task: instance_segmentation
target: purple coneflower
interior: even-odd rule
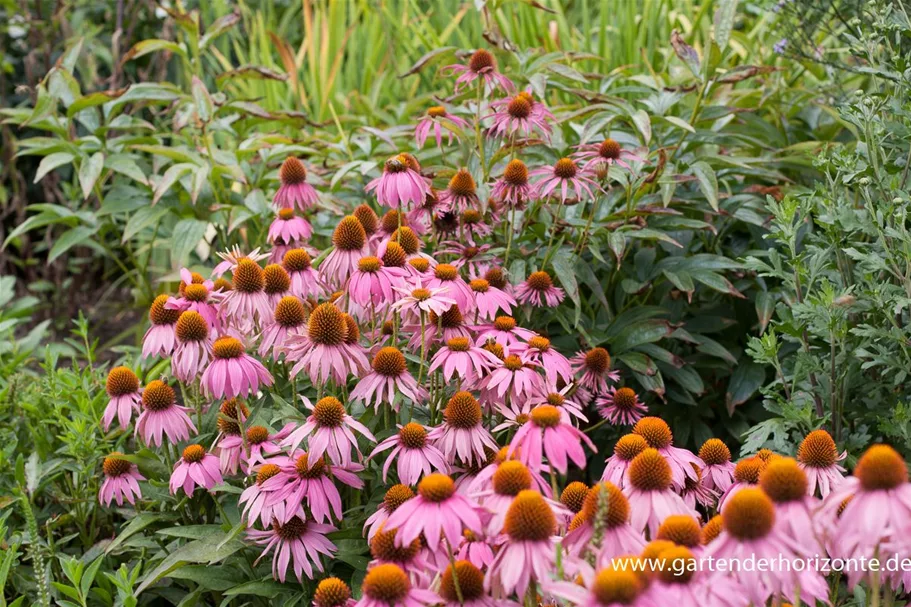
[[[213,344],[209,325],[200,313],[190,310],[181,313],[175,326],[175,332],[177,339],[177,344],[172,355],[171,362],[172,374],[179,380],[187,384],[192,383],[209,363],[213,355]]]
[[[247,258],[243,258],[234,266],[232,278],[233,289],[225,294],[221,300],[221,310],[226,320],[244,333],[251,332],[254,326],[259,327],[271,321],[274,307],[265,291],[265,275],[263,269],[254,260]]]
[[[596,405],[602,417],[614,425],[633,425],[647,413],[647,408],[639,399],[635,391],[628,387],[616,388],[611,386],[604,395],[597,398]]]
[[[491,340],[507,349],[528,340],[537,334],[533,331],[517,326],[515,319],[511,316],[503,315],[496,317],[491,325],[476,327],[478,334],[476,343],[482,345]]]
[[[368,540],[372,538],[398,507],[415,496],[414,492],[407,486],[402,484],[396,484],[389,488],[384,495],[384,498],[376,512],[369,517],[365,522],[364,528],[367,533]]]
[[[319,305],[310,314],[306,331],[291,335],[286,340],[286,359],[295,363],[291,370],[292,378],[305,369],[314,386],[332,379],[341,386],[346,382],[349,375],[358,375],[369,367],[368,362],[362,350],[347,343],[349,325],[345,315],[332,303],[328,302]]]
[[[648,448],[638,455],[631,461],[627,471],[627,484],[623,490],[631,505],[631,523],[633,528],[638,531],[648,530],[649,538],[654,538],[659,526],[668,515],[675,514],[698,516],[697,512],[689,507],[678,494],[673,491],[671,468],[666,459],[655,448]]]
[[[477,194],[477,188],[475,180],[469,171],[465,168],[461,168],[452,176],[446,189],[440,194],[439,199],[441,206],[447,211],[460,213],[469,209],[477,209],[480,204]]]
[[[402,285],[408,273],[402,268],[385,266],[380,258],[375,256],[369,256],[359,259],[358,268],[350,276],[347,287],[347,291],[352,301],[365,308],[372,307],[376,309],[381,309],[387,304],[391,303],[395,300],[396,294],[393,288]]]
[[[395,209],[402,207],[406,209],[423,204],[430,190],[430,186],[427,179],[421,175],[419,162],[411,154],[401,153],[386,160],[381,176],[369,182],[366,187],[366,191],[375,191],[378,204]]]
[[[342,517],[342,504],[340,495],[333,479],[358,490],[363,488],[364,482],[355,474],[364,467],[350,462],[347,466],[329,465],[324,458],[311,460],[306,452],[295,451],[286,456],[279,456],[269,460],[280,466],[281,472],[264,482],[261,489],[270,493],[265,503],[271,506],[284,501],[284,517],[292,517],[299,504],[305,500],[314,520],[320,523],[333,517],[340,521]]]
[[[277,361],[284,350],[288,336],[296,333],[306,325],[306,310],[300,299],[293,295],[288,295],[281,298],[277,304],[273,316],[273,321],[264,326],[258,351],[259,356],[264,358],[271,353],[271,357]]]
[[[443,130],[445,129],[448,135],[448,142],[451,146],[453,137],[458,129],[465,129],[469,127],[469,123],[461,117],[451,114],[442,106],[434,106],[429,108],[416,125],[414,133],[416,144],[419,149],[423,147],[432,128],[435,138],[437,147],[442,148],[442,142]]]
[[[846,451],[839,455],[835,444],[829,433],[821,429],[810,432],[800,444],[797,455],[798,461],[806,473],[808,482],[807,487],[808,494],[815,495],[818,487],[820,497],[824,498],[843,483],[845,470],[838,462],[844,460],[847,455]]]
[[[258,518],[264,527],[270,526],[273,520],[286,520],[291,517],[285,515],[285,505],[283,501],[279,501],[273,504],[268,503],[269,499],[280,487],[269,490],[263,490],[264,483],[281,472],[281,468],[273,463],[267,463],[259,467],[253,484],[243,491],[239,499],[239,505],[243,505],[242,515],[247,522],[248,527],[252,527]],[[302,505],[298,504],[293,514],[301,518],[306,518]]]
[[[336,528],[331,526],[295,516],[285,522],[273,521],[271,528],[264,531],[249,529],[246,534],[256,543],[265,547],[257,562],[274,549],[275,551],[272,560],[272,574],[274,579],[285,582],[288,566],[292,566],[296,578],[301,582],[303,573],[312,580],[314,574],[313,569],[322,572],[323,567],[320,561],[320,554],[331,558],[336,550],[335,545],[325,537]]]
[[[629,161],[642,162],[642,158],[628,150],[622,149],[619,143],[613,139],[607,138],[600,143],[579,145],[572,157],[581,161],[585,161],[584,170],[596,173],[605,172],[614,164],[630,171],[634,170]]]
[[[285,295],[290,295],[291,279],[287,271],[279,264],[273,263],[268,265],[263,269],[264,285],[263,290],[268,299],[270,308],[270,317],[261,323],[261,329],[274,320],[271,313]]]
[[[573,198],[583,200],[583,195],[587,196],[586,200],[592,200],[596,197],[592,190],[597,190],[598,186],[591,178],[585,169],[580,169],[572,159],[567,157],[559,159],[554,165],[541,167],[530,172],[529,177],[541,177],[534,183],[535,197],[545,199],[557,192],[559,193],[559,201],[562,203],[569,199],[571,193]]]
[[[422,478],[436,471],[448,473],[448,465],[442,452],[428,442],[428,428],[414,422],[410,422],[404,426],[398,426],[400,431],[379,443],[367,459],[369,460],[385,450],[392,449],[386,459],[383,469],[383,479],[385,483],[391,463],[397,459],[396,469],[400,482],[407,485],[414,485]]]
[[[565,385],[573,380],[573,371],[567,358],[552,347],[549,339],[539,335],[535,335],[526,340],[528,342],[517,344],[512,351],[520,355],[524,362],[530,363],[543,369],[545,373],[545,378],[548,385],[556,385],[559,377]]]
[[[223,292],[213,293],[216,289],[214,282],[209,280],[205,280],[199,275],[191,272],[183,267],[180,272],[181,280],[179,287],[179,298],[169,298],[165,305],[166,309],[177,310],[181,312],[189,310],[199,313],[210,327],[216,333],[221,330],[221,320],[219,314],[219,304],[215,301],[223,296]]]
[[[380,563],[369,569],[362,582],[362,597],[354,607],[425,607],[439,603],[440,597],[435,593],[429,590],[413,587],[408,575],[402,568],[393,563]]]
[[[423,313],[433,313],[439,316],[446,312],[451,306],[456,305],[456,301],[450,296],[448,287],[440,287],[434,288],[424,287],[420,278],[417,278],[415,284],[394,288],[402,296],[392,304],[392,309],[401,311],[408,314],[415,319],[419,319]]]
[[[352,462],[351,453],[352,449],[361,457],[354,431],[373,442],[377,440],[368,428],[348,414],[344,406],[337,398],[330,396],[322,398],[314,405],[305,397],[301,396],[304,406],[312,412],[304,424],[292,432],[282,441],[282,445],[294,450],[307,438],[309,455],[316,460],[326,454],[333,464],[345,466]]]
[[[521,462],[517,460],[508,460],[499,465],[491,480],[489,487],[483,490],[475,492],[470,496],[476,499],[481,506],[491,514],[487,523],[486,533],[491,537],[498,537],[503,530],[507,513],[515,498],[523,491],[533,489],[534,480],[531,471]],[[562,505],[548,498],[545,498],[551,509],[562,514],[568,514]]]
[[[245,352],[242,342],[234,337],[224,336],[213,342],[213,360],[204,371],[200,380],[203,391],[209,398],[232,398],[238,396],[246,397],[257,393],[260,385],[271,386],[274,380],[272,376],[260,362]]]
[[[760,475],[766,464],[761,458],[754,456],[741,459],[734,467],[733,478],[733,482],[728,488],[720,497],[717,506],[719,511],[723,508],[726,501],[740,490],[757,485],[759,480]]]
[[[579,380],[579,385],[597,394],[602,394],[608,390],[608,381],[615,382],[619,380],[619,372],[611,370],[611,356],[604,347],[596,347],[586,351],[579,351],[570,361],[575,367],[576,374],[583,373]]]
[[[469,313],[473,310],[475,305],[473,292],[466,282],[461,278],[456,267],[450,264],[440,263],[433,268],[433,276],[427,284],[427,288],[431,290],[438,289],[445,289],[446,296],[453,299],[463,313]]]
[[[498,402],[503,402],[508,397],[511,402],[519,402],[539,391],[543,386],[543,379],[532,366],[524,363],[518,355],[509,354],[501,361],[499,366],[482,379],[479,385],[483,391],[489,393]]]
[[[107,395],[110,399],[105,408],[102,419],[103,429],[107,432],[116,416],[122,430],[127,429],[134,411],[138,413],[140,409],[141,397],[138,378],[132,370],[124,366],[119,366],[111,369],[107,377],[105,387]]]
[[[488,132],[489,137],[514,139],[520,137],[530,138],[536,130],[544,140],[549,140],[552,129],[547,120],[555,119],[550,112],[542,103],[535,100],[529,89],[491,103],[494,113],[484,117],[493,119]]]
[[[303,164],[299,159],[289,156],[284,161],[279,171],[279,176],[281,184],[274,196],[273,203],[278,209],[292,209],[296,207],[302,211],[306,210],[319,202],[316,190],[306,182],[307,172]]]
[[[142,497],[138,481],[146,480],[139,472],[136,465],[120,457],[122,453],[115,451],[103,459],[103,467],[104,479],[98,494],[99,503],[109,507],[112,501],[116,501],[118,506],[122,506],[124,499],[131,504],[135,504],[135,499]]]
[[[440,576],[439,593],[443,607],[518,607],[517,603],[500,599],[494,599],[486,594],[484,574],[478,566],[467,560],[459,560],[447,566]],[[455,588],[458,583],[458,590]]]
[[[493,561],[495,557],[489,539],[483,535],[473,533],[467,530],[463,532],[463,540],[456,557],[460,560],[465,560],[470,562],[480,569],[487,569]]]
[[[169,300],[169,296],[164,294],[156,297],[150,308],[149,317],[151,325],[144,335],[142,351],[143,358],[154,356],[167,357],[172,353],[176,342],[175,327],[180,311],[165,307]]]
[[[735,467],[731,460],[731,452],[724,442],[716,438],[710,438],[701,446],[698,454],[705,464],[702,470],[702,479],[705,487],[724,493],[729,489],[734,482],[734,473]]]
[[[509,294],[491,285],[490,282],[482,278],[477,278],[470,281],[469,285],[474,295],[474,300],[478,313],[479,319],[490,320],[494,320],[497,315],[501,310],[507,315],[512,313],[512,307],[517,305],[517,301]]]
[[[697,480],[696,466],[700,469],[705,467],[705,463],[698,456],[687,450],[673,446],[673,435],[667,423],[659,417],[642,417],[633,428],[633,432],[644,437],[652,448],[656,449],[667,460],[672,472],[672,481],[675,488],[679,490],[683,489],[686,478]]]
[[[360,221],[352,215],[343,218],[334,230],[332,240],[334,248],[324,260],[319,270],[319,274],[325,283],[339,287],[345,284],[351,274],[357,270],[360,259],[368,254],[366,233]]]
[[[461,381],[461,385],[472,385],[491,370],[499,365],[501,361],[488,351],[473,345],[468,337],[455,337],[448,340],[445,346],[439,349],[433,357],[429,369],[429,374],[441,368],[445,381],[450,382],[453,376],[457,376]]]
[[[613,454],[606,461],[601,480],[609,482],[621,488],[625,487],[627,480],[627,469],[631,461],[638,455],[650,446],[644,438],[637,434],[630,433],[620,437],[614,447]]]
[[[549,465],[564,475],[568,468],[568,459],[580,468],[584,468],[586,460],[583,444],[587,445],[593,452],[598,451],[589,438],[570,423],[567,415],[552,405],[539,405],[530,412],[528,421],[520,427],[510,442],[510,452],[518,451],[518,458],[530,468],[537,471],[541,470],[545,453]]]
[[[303,249],[291,249],[284,254],[283,261],[283,266],[288,273],[291,280],[290,293],[303,300],[309,297],[321,297],[325,292],[317,271],[312,267],[310,254]]]
[[[224,400],[220,405],[216,423],[219,433],[213,451],[219,458],[220,468],[223,474],[236,474],[240,467],[240,462],[243,455],[243,442],[241,438],[244,423],[249,415],[249,409],[241,400],[235,398]]]
[[[175,392],[169,385],[160,380],[154,380],[145,386],[142,393],[142,406],[143,410],[136,423],[135,434],[139,436],[146,445],[161,446],[163,433],[172,444],[189,439],[191,429],[196,434],[197,429],[187,414],[191,409],[177,405]]]
[[[440,73],[444,75],[458,75],[455,81],[455,92],[459,93],[463,87],[467,86],[480,78],[489,92],[498,87],[507,92],[514,90],[515,86],[508,78],[497,70],[496,60],[490,52],[484,49],[477,49],[471,56],[467,64],[454,64],[444,67]]]
[[[312,227],[308,221],[302,217],[296,216],[294,210],[289,208],[284,208],[279,210],[268,231],[267,237],[270,244],[275,244],[294,245],[310,239],[312,235]]]
[[[519,207],[529,201],[534,196],[534,190],[529,183],[529,171],[524,162],[518,159],[513,159],[507,165],[501,178],[496,180],[491,191],[491,196],[495,199],[501,201],[511,208]]]
[[[350,394],[351,401],[362,401],[367,405],[372,404],[378,411],[381,403],[388,403],[397,411],[399,407],[400,394],[413,402],[419,402],[427,397],[427,391],[419,385],[408,371],[405,357],[397,347],[389,346],[380,349],[375,355],[371,364],[372,369],[368,374],[361,378]]]
[[[480,465],[487,461],[487,450],[496,451],[499,447],[482,423],[482,411],[480,405],[470,392],[459,391],[450,398],[443,412],[444,423],[431,431],[428,437],[442,453],[447,461],[452,463],[458,460],[469,465],[475,462]]]
[[[192,496],[197,485],[209,490],[216,485],[222,483],[223,479],[219,467],[219,459],[215,456],[206,452],[205,448],[197,444],[188,445],[183,451],[182,456],[175,464],[169,483],[170,494],[174,495],[180,487],[188,497]]]
[[[314,593],[313,602],[312,607],[353,607],[357,603],[351,596],[351,590],[347,584],[337,577],[327,577],[320,581]]]
[[[549,273],[545,271],[537,271],[530,274],[526,280],[517,287],[515,295],[518,302],[522,304],[529,304],[535,307],[555,307],[563,301],[564,297],[564,291],[553,285],[553,281]]]
[[[595,485],[587,491],[581,508],[570,524],[565,537],[564,543],[569,554],[578,557],[583,557],[587,551],[594,548],[592,542],[596,527],[603,529],[600,546],[595,554],[596,562],[605,564],[620,556],[637,553],[646,545],[642,532],[633,528],[630,523],[630,503],[621,490],[611,482],[603,482]]]
[[[760,475],[759,486],[775,503],[776,518],[775,523],[782,535],[795,539],[799,545],[807,548],[808,553],[822,555],[827,552],[817,536],[817,526],[813,516],[820,504],[819,499],[807,492],[808,479],[806,473],[793,458],[781,457],[770,461]]]

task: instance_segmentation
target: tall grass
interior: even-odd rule
[[[723,0],[540,0],[536,5],[527,0],[489,0],[481,11],[471,2],[458,3],[451,0],[303,0],[288,3],[217,0],[205,7],[201,22],[208,24],[238,7],[242,22],[219,45],[222,58],[214,70],[223,71],[238,65],[258,65],[287,75],[287,80],[233,79],[226,83],[247,98],[255,99],[271,110],[303,111],[314,121],[323,122],[350,111],[381,114],[393,104],[435,91],[430,75],[452,55],[435,57],[425,70],[406,78],[398,77],[429,52],[447,47],[467,49],[496,44],[519,53],[529,48],[566,54],[565,60],[580,70],[607,72],[619,67],[651,65],[660,70],[667,59],[667,42],[676,28],[697,48],[710,35],[714,10]]]

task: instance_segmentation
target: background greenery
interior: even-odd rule
[[[146,308],[156,294],[172,290],[181,265],[210,269],[215,250],[263,243],[279,163],[289,153],[305,156],[330,204],[315,220],[317,244],[325,245],[340,212],[363,200],[362,187],[388,154],[413,146],[409,124],[452,91],[439,69],[478,47],[493,48],[504,73],[542,92],[559,120],[552,145],[524,156],[530,166],[551,162],[579,142],[608,134],[648,155],[648,172],[613,188],[583,243],[577,244],[586,222],[578,209],[560,220],[558,253],[548,260],[539,244],[558,220],[543,213],[533,219],[516,245],[523,254],[509,266],[513,277],[524,277],[527,264],[551,263],[570,297],[558,313],[533,319],[566,353],[586,345],[605,345],[653,410],[672,423],[677,443],[693,447],[713,435],[749,454],[766,445],[791,453],[800,435],[827,426],[852,456],[872,440],[887,440],[907,451],[911,410],[907,403],[911,242],[907,227],[910,23],[900,2],[627,0],[450,1],[372,0],[182,4],[123,1],[0,5],[2,139],[0,198],[0,468],[16,472],[0,476],[0,606],[21,595],[78,604],[132,604],[147,585],[178,564],[196,564],[155,595],[173,600],[258,601],[287,592],[269,582],[236,584],[260,578],[247,559],[232,560],[218,576],[205,569],[214,548],[197,537],[140,533],[145,525],[167,526],[168,511],[144,513],[123,527],[121,514],[96,506],[100,458],[118,444],[98,429],[106,370],[121,359],[135,366]],[[425,168],[442,179],[462,161],[427,150],[420,155]],[[242,549],[233,532],[236,512],[226,514],[216,552]],[[340,566],[361,571],[364,557],[351,547]],[[144,558],[180,549],[179,556],[142,569]],[[594,436],[607,452],[617,433],[602,427]],[[154,377],[160,370],[145,362],[141,377]]]

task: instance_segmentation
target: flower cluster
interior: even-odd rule
[[[700,557],[871,555],[882,549],[908,552],[911,498],[904,462],[889,447],[875,446],[860,459],[854,476],[846,480],[834,442],[822,429],[808,435],[794,459],[764,451],[735,463],[726,444],[708,439],[697,454],[674,444],[673,431],[622,380],[606,348],[593,343],[568,357],[533,326],[538,309],[561,307],[565,295],[544,263],[523,278],[507,276],[495,234],[502,210],[594,202],[606,185],[607,168],[635,171],[640,158],[610,138],[533,171],[513,156],[489,182],[490,202],[478,196],[479,174],[454,166],[445,185],[424,173],[416,155],[399,151],[365,187],[377,205],[362,204],[337,222],[328,250],[315,249],[308,214],[319,212],[321,194],[308,183],[305,164],[292,156],[281,164],[267,251],[227,250],[209,277],[184,269],[176,294],[159,296],[151,306],[142,355],[170,360],[170,377],[151,378],[143,387],[134,370],[118,366],[109,372],[103,427],[132,428],[137,442],[171,456],[170,493],[192,497],[228,483],[244,485],[238,501],[250,542],[261,546],[276,580],[322,578],[315,590],[314,606],[338,606],[551,604],[558,600],[580,605],[760,605],[770,601],[827,601],[827,583],[819,572],[786,572],[750,579],[744,574],[622,569],[619,561],[690,561]],[[554,117],[530,89],[518,92],[487,51],[478,50],[465,65],[452,66],[457,90],[478,86],[479,98],[501,89],[509,95],[477,110],[473,126],[514,149],[550,138]],[[369,509],[363,530],[372,559],[358,594],[337,578],[321,575],[337,548],[330,537],[349,517],[342,497],[369,488],[384,499]],[[128,456],[113,452],[103,463],[102,503],[136,503],[144,477]],[[438,148],[459,138],[472,122],[455,108],[433,107],[418,124],[414,136],[420,148],[432,134]],[[606,459],[600,483],[569,482],[599,449],[588,436],[601,423],[627,429]],[[259,410],[264,392],[283,393],[300,415],[287,420],[287,408],[270,418]]]

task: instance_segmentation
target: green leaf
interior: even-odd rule
[[[197,169],[197,166],[187,163],[180,163],[170,166],[155,187],[153,196],[152,205],[155,205],[161,198],[179,179],[192,170]]]
[[[694,127],[688,122],[678,117],[674,116],[664,116],[664,119],[668,122],[678,127],[691,133],[695,133],[696,131]]]
[[[718,196],[718,184],[715,172],[710,165],[703,161],[697,161],[690,166],[691,170],[696,177],[700,189],[713,209],[717,212],[719,207]]]
[[[186,52],[181,45],[171,41],[159,39],[149,39],[138,42],[122,57],[121,64],[154,52],[165,51],[176,53],[185,58],[187,57]]]
[[[48,255],[47,262],[48,266],[52,263],[61,255],[73,247],[81,244],[90,239],[98,230],[98,226],[80,226],[71,229],[63,233],[55,242]]]
[[[105,158],[104,167],[126,176],[144,185],[148,185],[148,180],[145,174],[132,157],[126,154],[115,154]]]
[[[192,79],[191,89],[198,116],[202,122],[208,122],[212,117],[214,110],[214,105],[211,97],[208,92],[204,83],[194,75]]]
[[[163,216],[167,215],[171,210],[166,207],[153,207],[149,206],[138,209],[135,214],[131,215],[123,231],[122,242],[126,242],[145,228],[149,227],[157,223]]]
[[[174,228],[171,239],[171,248],[172,262],[178,266],[186,266],[189,259],[189,256],[205,235],[207,223],[196,219],[183,219],[178,222]]]
[[[50,154],[44,157],[39,164],[33,183],[37,183],[47,174],[55,169],[70,163],[75,159],[74,154],[67,152],[59,152]]]
[[[714,39],[720,49],[724,50],[728,44],[732,32],[737,10],[738,0],[720,0],[719,4],[714,16]]]
[[[246,582],[224,591],[225,596],[248,595],[260,596],[271,599],[288,590],[287,587],[275,581],[260,581]]]
[[[239,540],[233,540],[224,544],[219,548],[225,537],[225,532],[220,531],[211,533],[204,538],[192,541],[178,548],[169,554],[151,571],[145,576],[135,592],[136,596],[162,578],[167,576],[170,572],[187,563],[212,565],[226,558],[244,547],[244,543]]]
[[[643,344],[656,342],[663,338],[667,337],[672,333],[672,329],[667,321],[659,319],[653,319],[634,323],[627,326],[610,342],[612,350],[610,351],[620,354]]]
[[[699,56],[695,49],[687,43],[677,30],[673,30],[671,37],[671,44],[676,54],[684,63],[696,78],[701,79],[701,64]]]
[[[567,294],[577,307],[581,305],[578,286],[574,269],[575,258],[571,250],[567,249],[559,249],[554,255],[552,259],[552,263],[554,267],[556,276],[565,290]]]
[[[737,366],[737,367],[732,375],[727,388],[725,396],[728,413],[733,414],[734,409],[745,402],[762,386],[765,381],[765,369],[761,365],[751,362],[745,362]]]
[[[96,152],[90,157],[82,162],[79,168],[78,177],[84,199],[87,199],[92,192],[95,185],[101,174],[104,164],[104,154],[101,152]]]

